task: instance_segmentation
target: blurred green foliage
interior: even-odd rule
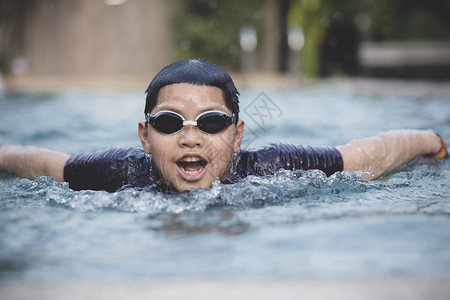
[[[289,8],[286,23],[280,26],[300,25],[304,30],[305,43],[301,53],[302,73],[308,76],[316,76],[340,73],[349,74],[358,74],[357,52],[359,43],[363,38],[378,41],[404,41],[408,40],[433,41],[450,41],[450,0],[287,0]],[[252,25],[258,33],[258,51],[265,38],[267,17],[266,12],[270,2],[280,5],[281,1],[271,0],[177,0],[178,10],[172,21],[175,40],[175,57],[181,59],[195,57],[203,57],[231,70],[239,70],[241,51],[239,43],[239,31],[245,25]],[[287,53],[279,53],[280,57]]]
[[[338,73],[353,74],[358,73],[357,49],[362,38],[380,41],[425,41],[450,40],[450,0],[309,0],[292,0],[288,18],[288,25],[297,24],[303,27],[305,35],[305,45],[301,54],[304,74],[311,76],[326,75]]]
[[[419,40],[423,41],[450,40],[450,0],[378,0],[376,1],[370,1],[369,7],[373,22],[372,27],[372,38],[376,40]]]
[[[309,76],[317,76],[343,69],[344,73],[352,73],[356,72],[357,62],[357,45],[359,42],[359,34],[356,28],[354,21],[355,16],[364,8],[364,1],[348,0],[292,0],[291,6],[288,17],[288,25],[298,24],[303,27],[305,38],[305,46],[301,52],[302,68],[303,73]]]
[[[264,12],[266,1],[264,0],[229,1],[225,0],[178,0],[178,9],[179,13],[174,16],[172,22],[175,41],[174,54],[178,59],[195,58],[205,58],[227,69],[232,70],[239,69],[241,52],[239,37],[240,29],[246,25],[250,25],[254,27],[258,35],[258,43],[260,43],[264,36]]]

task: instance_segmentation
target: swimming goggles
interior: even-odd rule
[[[218,133],[224,130],[235,121],[236,123],[236,115],[229,116],[225,113],[221,111],[214,111],[208,111],[198,115],[195,121],[188,121],[181,115],[172,111],[160,111],[153,116],[149,113],[146,114],[146,122],[158,131],[165,134],[170,134],[175,133],[181,130],[187,125],[191,125],[195,126],[204,132],[210,134]]]

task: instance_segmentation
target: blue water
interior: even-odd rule
[[[281,172],[269,177],[249,177],[233,185],[223,185],[217,182],[209,189],[169,196],[162,194],[129,190],[115,193],[70,190],[66,184],[44,177],[31,181],[0,173],[0,282],[30,283],[79,282],[121,282],[127,280],[210,279],[320,279],[367,278],[450,278],[450,160],[436,161],[426,158],[420,158],[376,181],[362,181],[359,173],[338,173],[328,178],[318,171]],[[302,88],[284,90],[266,89],[246,89],[241,94],[241,116],[248,125],[244,148],[276,141],[315,145],[341,145],[355,138],[374,135],[380,131],[399,128],[432,128],[450,142],[450,86],[427,83],[399,82],[400,90],[391,82],[375,82],[362,87],[351,81],[343,83],[323,82]],[[0,100],[0,144],[30,144],[70,153],[114,146],[140,146],[137,134],[137,122],[143,119],[144,93],[67,91],[54,94],[8,94]],[[265,117],[254,115],[256,106]]]

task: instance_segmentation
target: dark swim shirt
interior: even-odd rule
[[[142,149],[132,148],[110,148],[102,150],[71,155],[64,168],[64,180],[69,183],[70,188],[76,190],[105,190],[109,192],[113,192],[125,187],[144,188],[148,190],[163,191],[169,191],[168,187],[161,182],[159,173],[152,160],[151,155],[146,155]],[[236,156],[234,162],[234,172],[226,182],[231,183],[238,179],[251,175],[261,176],[273,174],[282,169],[291,170],[301,169],[305,170],[312,169],[320,169],[328,176],[343,169],[343,161],[340,153],[335,147],[316,147],[285,144],[270,144],[261,148],[249,150],[241,150]]]

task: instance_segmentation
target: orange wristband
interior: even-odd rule
[[[447,153],[447,147],[445,142],[442,137],[438,134],[436,132],[436,134],[440,139],[441,143],[441,147],[440,148],[436,153],[429,155],[431,157],[437,159],[441,159],[445,157]]]

